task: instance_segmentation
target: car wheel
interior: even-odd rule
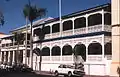
[[[55,77],[58,76],[58,71],[55,71],[54,75]]]
[[[72,73],[70,72],[68,72],[68,77],[72,77]]]

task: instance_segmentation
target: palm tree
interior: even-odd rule
[[[16,62],[19,63],[20,63],[20,58],[18,57],[20,57],[19,53],[20,55],[19,45],[22,44],[23,44],[23,42],[25,39],[24,34],[20,33],[17,33],[17,31],[14,35],[15,41],[18,46],[17,47],[16,58]]]
[[[0,25],[3,25],[4,23],[4,17],[2,12],[0,10]]]
[[[32,41],[33,43],[32,35],[32,31],[33,21],[38,18],[40,18],[44,16],[45,16],[46,12],[46,9],[42,8],[39,8],[35,6],[33,6],[30,4],[30,0],[29,0],[29,4],[26,4],[24,7],[23,11],[24,17],[28,19],[29,20],[31,25],[30,26],[30,34],[31,32],[30,37],[30,50],[31,64],[31,69],[33,66],[33,62],[32,64],[33,60],[32,56],[33,58],[33,53],[32,50],[33,52],[33,48]]]

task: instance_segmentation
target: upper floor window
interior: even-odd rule
[[[67,21],[63,22],[63,31],[69,30],[73,28],[72,24],[72,20]]]
[[[41,28],[36,28],[38,29],[34,29],[34,36],[39,36],[40,32],[41,32]]]
[[[50,26],[46,26],[45,28],[44,26],[44,34],[50,34]]]
[[[53,24],[52,27],[52,33],[60,32],[60,24],[58,22],[57,24]]]
[[[102,15],[98,13],[99,14],[94,14],[89,16],[88,19],[88,26],[92,26],[102,24]]]
[[[74,24],[74,29],[85,27],[86,27],[86,18],[82,17],[83,18],[79,18],[75,19]]]
[[[104,16],[104,24],[109,25],[111,25],[111,14],[109,13],[105,13]]]

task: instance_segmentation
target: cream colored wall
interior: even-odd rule
[[[120,0],[112,0],[112,26],[113,24],[112,31],[112,57],[111,70],[110,69],[111,73],[111,77],[112,76],[118,77],[117,71],[117,67],[120,66]]]

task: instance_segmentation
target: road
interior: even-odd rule
[[[47,75],[43,75],[32,73],[7,73],[2,76],[3,77],[53,77],[55,76]]]

